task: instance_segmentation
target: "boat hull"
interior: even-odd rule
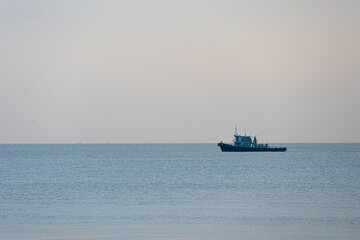
[[[222,143],[218,143],[218,146],[221,148],[222,152],[283,152],[287,150],[287,148],[286,147],[276,148],[272,147],[262,148],[242,147],[235,146],[228,144]]]

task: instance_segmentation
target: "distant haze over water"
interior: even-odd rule
[[[288,1],[273,0],[237,1],[187,1],[144,0],[120,1],[61,1],[5,0],[0,2],[0,26],[2,33],[0,40],[0,143],[30,143],[119,142],[150,143],[209,142],[230,141],[234,126],[245,128],[263,142],[360,142],[360,136],[360,80],[360,1],[346,0]]]

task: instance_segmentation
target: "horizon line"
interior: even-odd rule
[[[79,145],[84,144],[216,144],[219,142],[12,142],[10,143],[0,143],[0,145],[29,145],[34,144],[41,145],[45,145],[50,144],[48,145],[55,144],[75,144]],[[340,144],[350,143],[348,144],[355,143],[360,143],[360,141],[358,142],[268,142],[268,144],[337,144],[342,143]]]

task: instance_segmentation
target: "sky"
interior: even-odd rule
[[[0,143],[100,143],[104,142],[121,143],[202,143],[231,142],[236,124],[240,133],[256,135],[261,142],[360,142],[360,1],[305,0],[299,1],[255,1],[225,0],[220,1],[200,0],[164,1],[70,0],[0,0]]]

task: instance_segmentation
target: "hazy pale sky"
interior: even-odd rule
[[[64,0],[58,1],[0,0],[0,143],[122,142],[231,142],[235,124],[240,129],[246,128],[248,133],[256,134],[261,142],[360,142],[360,1],[305,1],[242,1],[236,0],[209,1],[205,0],[179,1],[118,1]]]

